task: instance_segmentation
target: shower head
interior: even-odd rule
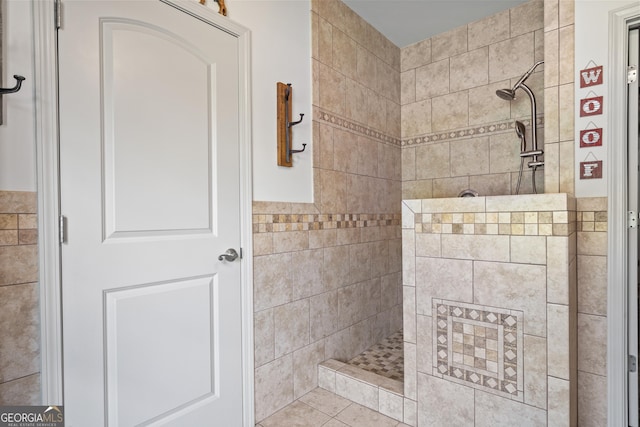
[[[504,100],[511,101],[515,99],[515,91],[511,89],[498,89],[500,90],[496,90],[496,95],[500,98]]]
[[[515,130],[517,135],[520,139],[524,138],[525,134],[525,126],[522,122],[518,121],[515,121]]]
[[[532,66],[515,84],[512,89],[500,89],[496,91],[496,95],[502,99],[509,101],[515,100],[515,93],[517,89],[521,87],[528,78],[538,66],[544,63],[544,61],[539,61]]]

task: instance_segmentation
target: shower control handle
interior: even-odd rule
[[[221,261],[227,261],[232,262],[237,259],[239,255],[235,249],[231,248],[230,248],[223,254],[219,255],[218,260]]]

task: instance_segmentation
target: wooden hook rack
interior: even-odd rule
[[[302,144],[302,150],[292,150],[292,127],[299,124],[303,121],[304,114],[300,114],[300,119],[296,121],[291,121],[292,110],[291,106],[292,100],[292,88],[290,83],[286,84],[279,82],[277,84],[277,132],[278,166],[293,167],[292,154],[303,152],[306,148],[306,144]]]

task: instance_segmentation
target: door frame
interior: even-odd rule
[[[57,0],[34,0],[32,4],[32,19],[34,39],[34,84],[36,88],[35,107],[36,161],[38,205],[41,337],[41,396],[43,405],[63,405],[62,333],[61,280],[61,253],[59,241],[60,196],[59,177],[58,103],[57,26]],[[238,41],[239,51],[239,106],[240,122],[239,131],[240,177],[241,246],[243,254],[241,266],[243,399],[243,425],[254,426],[254,372],[253,309],[252,198],[251,124],[250,47],[250,31],[208,7],[204,7],[193,0],[158,0],[174,7],[196,18],[204,21],[236,37]]]
[[[628,263],[627,259],[628,245],[627,212],[628,177],[626,139],[627,126],[626,101],[627,87],[625,79],[626,71],[628,30],[631,22],[640,16],[636,4],[609,12],[609,82],[610,110],[607,122],[610,139],[613,143],[608,144],[607,153],[610,164],[608,175],[608,237],[607,336],[607,388],[608,426],[628,426],[628,404],[627,400],[628,374],[627,324],[628,318],[628,297],[627,286],[619,286],[628,283]],[[624,142],[624,147],[616,146],[615,141]]]

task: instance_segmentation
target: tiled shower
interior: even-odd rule
[[[495,96],[495,90],[511,86],[534,62],[545,60],[528,81],[538,101],[538,116],[534,119],[545,156],[544,179],[538,178],[539,192],[573,194],[573,1],[535,0],[399,50],[340,1],[312,1],[315,204],[254,202],[256,264],[256,421],[261,420],[318,384],[411,425],[438,425],[436,389],[456,396],[458,383],[469,398],[454,402],[454,416],[478,415],[475,425],[508,425],[510,412],[529,414],[542,425],[576,424],[576,405],[580,411],[580,425],[602,425],[606,412],[605,345],[591,340],[603,334],[606,319],[601,300],[606,284],[606,199],[575,199],[565,194],[561,207],[546,206],[541,198],[525,209],[517,203],[500,211],[445,209],[435,213],[420,235],[442,238],[429,249],[441,251],[434,259],[457,258],[441,252],[454,248],[463,252],[458,260],[486,273],[479,281],[465,286],[492,287],[492,273],[505,292],[502,297],[488,294],[481,303],[452,291],[436,296],[396,290],[402,278],[397,263],[409,258],[400,252],[400,199],[428,200],[455,196],[468,187],[487,197],[514,193],[519,163],[518,144],[513,125],[516,118],[532,126],[527,97],[509,103]],[[404,385],[377,380],[344,364],[361,350],[401,328],[400,302],[404,301]],[[470,362],[463,341],[475,338],[473,370],[438,372],[438,337],[461,334],[462,350],[449,353],[451,364]],[[537,309],[515,307],[521,296],[506,289],[526,271],[540,276]],[[281,253],[308,262],[304,275],[279,278],[268,257]],[[301,320],[299,342],[289,346],[277,343],[285,321],[276,322],[276,313],[290,310]],[[290,280],[283,289],[303,287],[303,297],[285,293],[284,300],[261,305],[260,286]],[[439,329],[432,310],[449,312],[450,327]],[[546,293],[562,282],[564,299],[556,301]],[[485,260],[484,251],[503,250],[507,259]],[[531,193],[531,178],[525,169],[522,192]],[[560,327],[547,337],[547,326],[555,317]],[[465,276],[449,265],[454,283]],[[593,260],[593,275],[578,272]],[[423,277],[433,277],[434,269],[420,270]],[[548,376],[531,364],[550,367]],[[492,249],[493,239],[509,243]],[[516,323],[494,327],[497,320]],[[319,376],[313,365],[323,360]]]

